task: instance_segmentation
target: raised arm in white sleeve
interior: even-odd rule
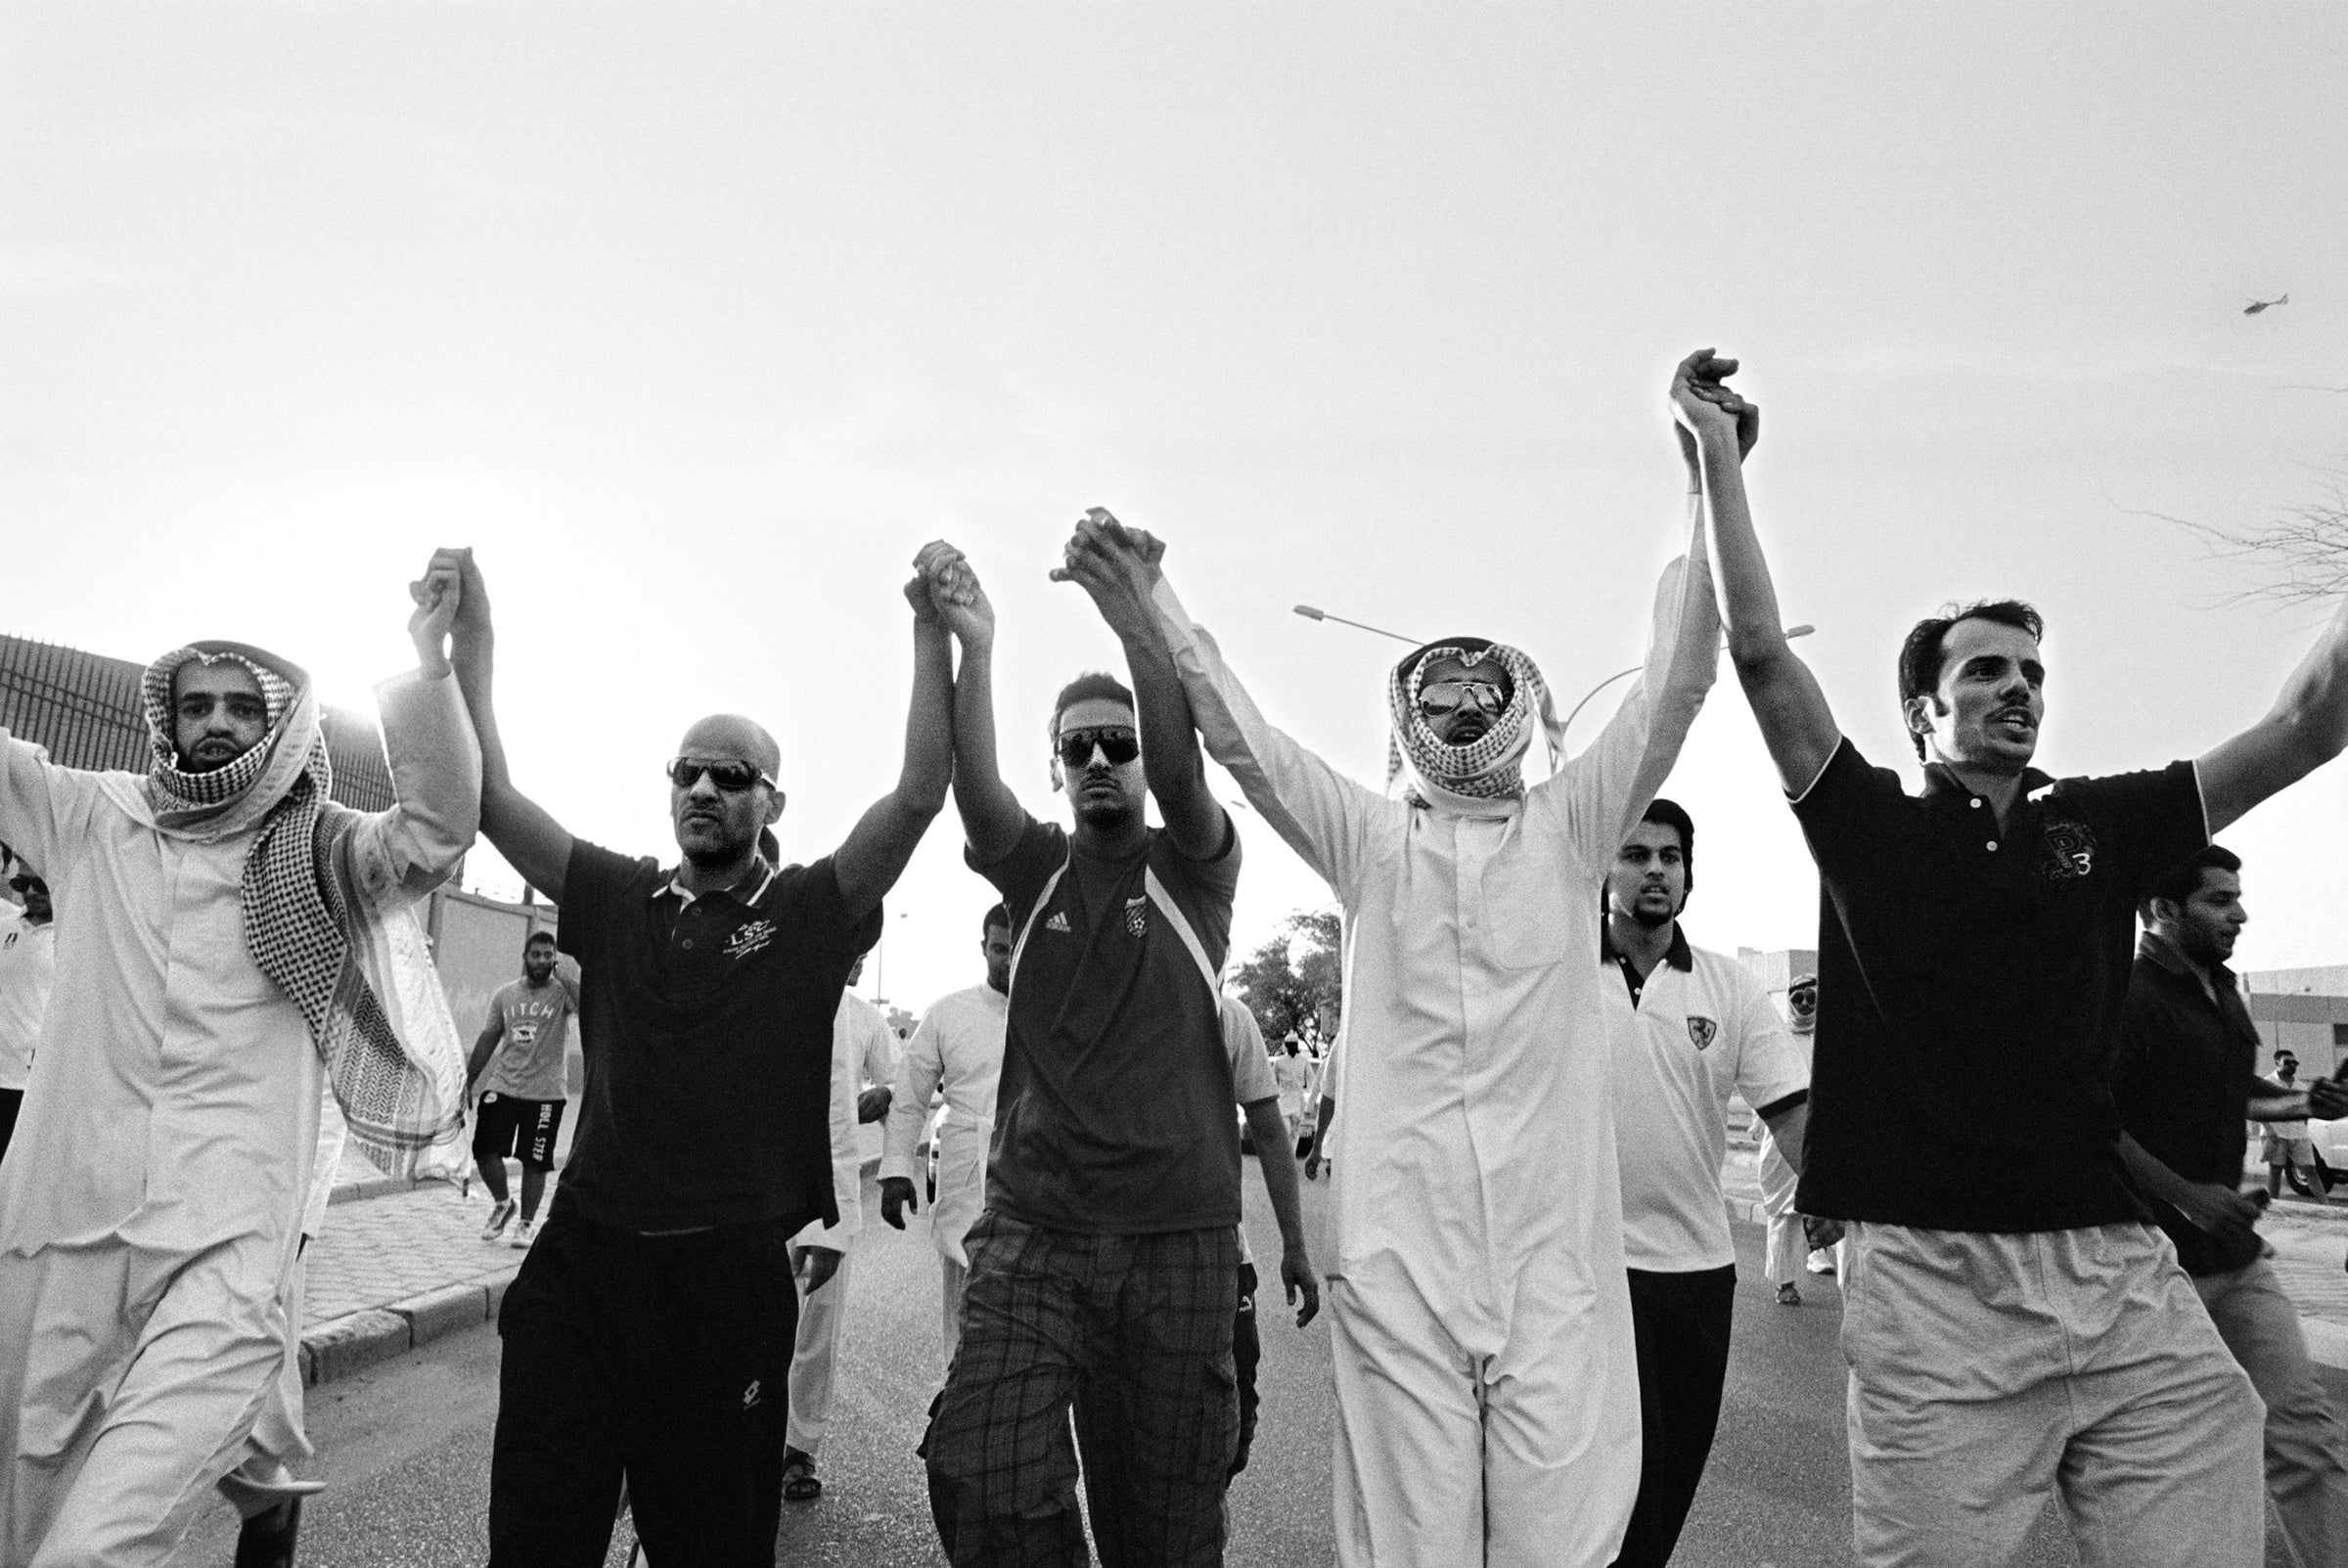
[[[1562,793],[1567,829],[1585,865],[1608,865],[1618,846],[1666,780],[1717,672],[1720,626],[1700,510],[1693,518],[1686,554],[1666,566],[1657,590],[1648,660],[1617,709],[1590,747],[1534,788]]]
[[[1155,618],[1182,682],[1207,753],[1232,773],[1254,809],[1336,893],[1341,902],[1350,903],[1366,827],[1376,815],[1395,808],[1394,802],[1341,775],[1267,720],[1225,662],[1212,636],[1191,619],[1168,580],[1158,572],[1150,597]]]

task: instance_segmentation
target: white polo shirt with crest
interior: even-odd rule
[[[1727,1144],[1727,1107],[1734,1091],[1758,1112],[1801,1101],[1810,1081],[1807,1060],[1779,1016],[1760,981],[1733,958],[1692,947],[1675,925],[1670,950],[1633,995],[1633,973],[1607,942],[1602,925],[1602,992],[1611,1056],[1616,1143],[1620,1168],[1625,1264],[1634,1271],[1679,1273],[1718,1269],[1736,1262],[1720,1175]]]

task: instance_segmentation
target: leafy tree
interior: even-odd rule
[[[1283,930],[1231,969],[1226,984],[1252,1012],[1268,1043],[1276,1046],[1290,1030],[1308,1036],[1324,1017],[1333,1034],[1341,999],[1341,937],[1339,917],[1332,911],[1295,913],[1286,921]]]

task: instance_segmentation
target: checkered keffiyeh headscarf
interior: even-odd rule
[[[241,896],[248,948],[255,963],[300,1009],[357,1144],[380,1168],[398,1173],[449,1137],[462,1106],[446,1104],[409,1053],[355,957],[357,927],[370,904],[359,892],[347,850],[358,814],[331,802],[332,771],[310,679],[298,666],[244,645],[206,641],[167,652],[148,667],[141,684],[152,757],[146,784],[158,829],[206,843],[258,828],[244,868]],[[180,769],[174,740],[173,687],[178,670],[192,662],[207,665],[232,660],[253,674],[265,698],[269,728],[258,744],[220,769],[193,774]]]
[[[1522,762],[1537,727],[1547,738],[1552,769],[1562,755],[1562,738],[1546,685],[1532,659],[1514,648],[1464,636],[1427,645],[1396,664],[1387,682],[1391,724],[1387,784],[1403,780],[1406,797],[1424,805],[1446,795],[1470,802],[1510,798],[1523,794]],[[1466,745],[1450,745],[1441,740],[1419,709],[1419,696],[1426,667],[1442,656],[1456,658],[1477,676],[1476,664],[1496,664],[1506,675],[1511,694],[1504,708],[1484,734]]]

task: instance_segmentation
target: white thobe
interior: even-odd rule
[[[12,1566],[160,1564],[169,1557],[205,1494],[237,1459],[284,1360],[284,1285],[295,1252],[316,1151],[324,1069],[300,1010],[252,962],[243,929],[242,874],[255,831],[206,843],[158,833],[115,800],[128,778],[53,767],[30,745],[0,733],[0,836],[44,870],[56,909],[58,976],[14,1147],[0,1171],[0,1559]],[[455,680],[407,676],[378,688],[398,804],[355,829],[398,874],[388,897],[410,898],[447,874],[471,843],[478,813],[478,753]]]
[[[950,1366],[959,1344],[961,1302],[969,1269],[964,1237],[984,1209],[986,1168],[1007,1028],[1007,996],[982,984],[941,998],[929,1007],[903,1053],[885,1133],[881,1178],[900,1177],[921,1186],[917,1152],[933,1095],[942,1090],[946,1109],[933,1134],[937,1142],[937,1187],[929,1208],[932,1238],[941,1260],[941,1337],[945,1360]]]
[[[1336,1059],[1331,1315],[1338,1411],[1334,1480],[1338,1559],[1349,1568],[1606,1564],[1617,1549],[1637,1491],[1640,1418],[1609,1096],[1609,1052],[1596,988],[1601,884],[1623,837],[1666,777],[1714,675],[1718,625],[1698,532],[1687,560],[1664,574],[1648,668],[1592,747],[1517,798],[1414,807],[1345,779],[1266,721],[1162,579],[1152,601],[1208,752],[1236,777],[1252,806],[1333,889],[1347,929],[1345,1048]]]
[[[819,1290],[801,1296],[788,1387],[787,1444],[812,1456],[820,1450],[832,1406],[838,1336],[846,1299],[852,1243],[862,1230],[862,1165],[857,1104],[860,1091],[867,1083],[891,1084],[895,1068],[895,1037],[875,1005],[852,992],[843,992],[835,1021],[830,1116],[833,1172],[838,1222],[831,1226],[812,1221],[795,1239],[797,1244],[831,1248],[840,1254],[834,1274]]]
[[[984,1207],[986,1166],[1004,1048],[1008,1004],[1006,995],[982,984],[941,998],[928,1008],[905,1050],[886,1129],[880,1177],[901,1177],[922,1185],[917,1150],[933,1096],[942,1088],[946,1114],[938,1129],[937,1189],[929,1211],[933,1241],[942,1258],[967,1267],[964,1237]]]

